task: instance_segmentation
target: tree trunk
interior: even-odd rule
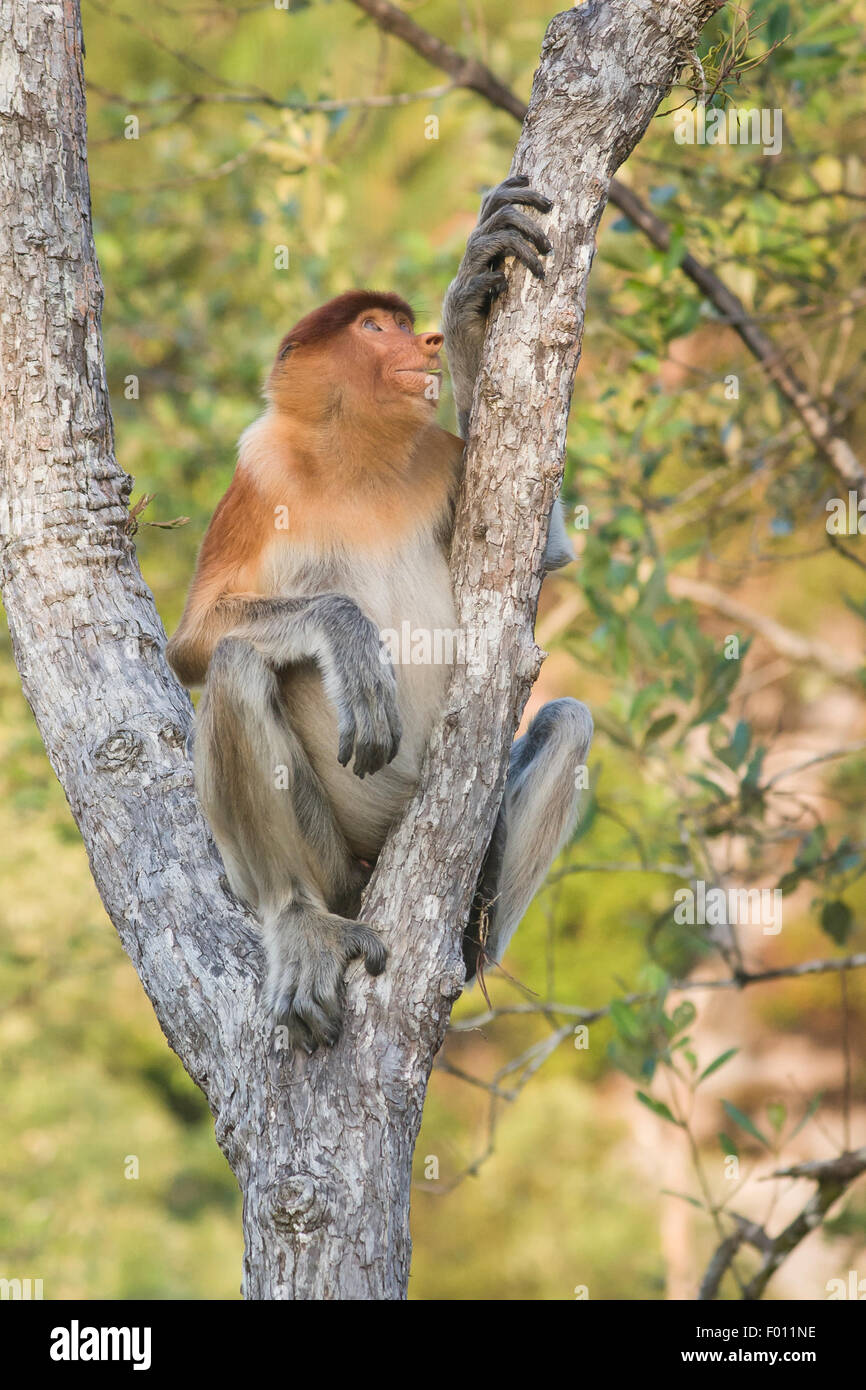
[[[244,1292],[248,1298],[405,1298],[410,1256],[408,1216],[412,1158],[428,1077],[461,984],[460,931],[501,794],[509,742],[541,658],[532,637],[547,513],[560,482],[568,409],[582,336],[586,283],[610,176],[637,142],[717,0],[592,0],[551,20],[513,167],[555,201],[548,229],[555,248],[543,286],[516,267],[487,339],[452,560],[461,629],[485,636],[488,672],[472,662],[458,668],[425,762],[422,785],[380,858],[362,915],[382,927],[391,953],[387,972],[375,982],[356,966],[348,990],[346,1029],[336,1049],[309,1057],[282,1052],[256,1005],[262,967],[254,925],[228,892],[214,845],[197,809],[185,746],[192,706],[165,665],[163,628],[138,566],[128,524],[129,480],[115,461],[100,334],[102,295],[90,220],[80,22],[77,5],[6,0],[0,21],[0,162],[8,196],[2,214],[2,406],[4,513],[0,574],[16,660],[43,739],[83,836],[99,891],[170,1043],[212,1107],[217,1136],[244,1193]]]

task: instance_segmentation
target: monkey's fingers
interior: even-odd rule
[[[509,226],[505,226],[492,232],[475,233],[468,247],[464,263],[467,274],[473,275],[486,269],[498,269],[505,257],[512,256],[526,266],[539,280],[544,278],[544,266],[520,230]],[[546,255],[551,248],[545,237],[546,249],[541,253]]]
[[[508,204],[517,204],[533,207],[546,214],[554,207],[552,201],[528,186],[528,178],[522,174],[507,179],[490,192],[483,201],[478,222],[483,223],[493,214]]]
[[[384,764],[390,764],[398,753],[402,736],[402,723],[398,709],[395,692],[394,698],[386,704],[384,709],[387,731],[385,741],[386,745]]]
[[[360,691],[354,705],[354,717],[358,731],[355,740],[355,754],[353,770],[359,778],[375,773],[393,760],[399,748],[402,730],[396,699],[396,685],[383,682]]]
[[[542,254],[548,254],[552,249],[552,244],[544,231],[528,216],[510,204],[503,207],[478,229],[479,235],[486,236],[498,231],[509,230],[518,232]]]
[[[364,720],[365,730],[356,738],[353,768],[354,774],[361,779],[380,770],[387,763],[390,746],[390,734],[384,724],[374,731],[369,720]]]
[[[357,727],[354,714],[350,707],[344,707],[339,710],[338,725],[338,734],[339,738],[338,751],[338,761],[341,766],[346,767],[351,759],[356,739]]]
[[[459,281],[452,290],[452,305],[455,316],[459,318],[465,315],[482,315],[486,317],[495,298],[506,290],[508,282],[503,271],[487,269]]]
[[[362,923],[353,922],[348,924],[347,939],[347,960],[362,959],[369,974],[377,977],[384,971],[388,957],[388,952],[376,930]]]

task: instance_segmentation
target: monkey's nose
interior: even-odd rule
[[[438,352],[443,345],[444,341],[444,336],[440,333],[429,333],[420,335],[421,344],[431,352]]]

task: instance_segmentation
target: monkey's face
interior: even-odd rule
[[[435,407],[438,400],[441,369],[439,353],[444,337],[439,333],[415,333],[406,314],[373,307],[361,313],[345,331],[344,350],[350,360],[347,364],[348,377],[380,407],[386,410],[406,403],[408,399]]]
[[[380,428],[387,421],[412,431],[427,424],[438,400],[441,373],[439,353],[444,337],[438,333],[415,333],[409,313],[398,305],[368,305],[339,322],[347,300],[372,298],[364,292],[349,292],[309,315],[284,339],[266,386],[266,395],[275,407],[301,421],[354,424],[368,431]]]

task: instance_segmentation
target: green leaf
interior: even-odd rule
[[[699,1084],[701,1082],[718,1070],[740,1050],[738,1047],[732,1047],[715,1058],[704,1070],[698,1079]]]
[[[675,1031],[679,1032],[690,1026],[696,1017],[697,1011],[693,1003],[687,1000],[683,1002],[674,1009],[671,1019]]]
[[[730,1102],[723,1100],[722,1104],[728,1115],[738,1126],[766,1147],[770,1147],[768,1140],[747,1116]]]
[[[743,781],[744,785],[751,786],[757,786],[761,774],[764,756],[766,751],[763,747],[759,747],[755,751],[750,761]]]
[[[644,737],[643,746],[647,747],[650,743],[654,742],[677,723],[677,717],[676,713],[670,713],[655,720],[648,729]]]
[[[728,795],[719,785],[702,775],[693,773],[688,775],[690,779],[712,793],[720,802],[724,802],[728,800]]]
[[[751,737],[748,723],[741,720],[737,722],[733,735],[728,746],[718,751],[717,755],[722,762],[732,770],[736,770],[741,765],[747,754]]]
[[[795,1138],[812,1118],[817,1111],[823,1098],[823,1092],[818,1092],[810,1102],[803,1116],[789,1136],[789,1142]]]
[[[658,700],[665,692],[664,681],[654,681],[638,693],[632,702],[629,714],[629,722],[633,723],[640,719],[654,707]]]
[[[824,825],[818,825],[804,839],[794,861],[797,868],[805,870],[813,868],[821,859],[825,853],[827,835]]]
[[[706,676],[703,690],[700,697],[702,702],[698,712],[691,721],[694,726],[709,722],[718,717],[726,711],[729,698],[740,677],[743,659],[749,646],[745,639],[740,642],[740,660],[728,660],[722,656],[716,660],[711,671]]]
[[[739,1157],[738,1147],[735,1141],[728,1135],[724,1132],[719,1132],[717,1136],[723,1152],[729,1156]]]
[[[664,333],[667,340],[687,336],[697,325],[700,319],[701,311],[701,303],[699,299],[688,299],[677,302],[664,327]]]
[[[664,1188],[660,1190],[663,1195],[670,1195],[686,1202],[700,1210],[704,1210],[704,1204],[692,1196],[688,1194],[676,1191],[671,1189]]]
[[[781,877],[776,886],[781,891],[783,895],[787,895],[794,891],[798,886],[803,876],[800,871],[792,870]]]
[[[678,268],[686,252],[685,238],[681,232],[677,231],[672,234],[667,252],[664,254],[663,267],[666,274]]]
[[[651,1097],[642,1091],[636,1091],[637,1098],[654,1113],[660,1117],[681,1128],[681,1122],[677,1120],[667,1105],[662,1102]]]
[[[669,983],[669,976],[667,971],[655,961],[649,960],[642,968],[639,976],[640,984],[648,990],[661,996],[659,1003],[663,1002],[663,998]]]
[[[773,1130],[779,1135],[784,1125],[787,1115],[787,1110],[785,1105],[781,1102],[771,1102],[766,1107],[768,1119]]]
[[[631,507],[623,507],[616,512],[611,524],[612,528],[622,537],[638,540],[642,539],[646,527],[646,523],[641,513]]]
[[[644,1035],[640,1024],[631,1007],[618,1000],[614,1000],[610,1006],[610,1016],[619,1034],[628,1041],[641,1041]]]
[[[767,26],[767,43],[771,45],[781,42],[791,31],[790,5],[785,3],[777,6],[771,13]]]
[[[823,906],[820,919],[822,930],[839,946],[844,945],[848,938],[853,925],[853,914],[851,908],[843,901],[839,899],[827,902]]]

